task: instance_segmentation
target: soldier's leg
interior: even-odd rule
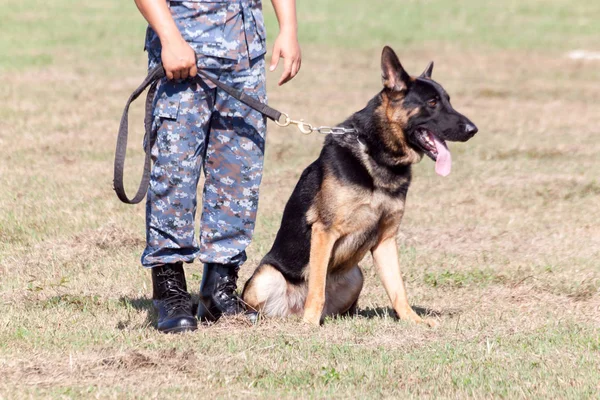
[[[250,243],[254,228],[259,197],[259,187],[262,177],[263,161],[265,145],[266,121],[263,115],[240,102],[218,89],[204,164],[205,183],[203,197],[203,207],[201,223],[201,249],[200,260],[205,263],[236,264],[240,265],[246,260],[245,249]],[[250,68],[221,73],[221,79],[228,84],[242,90],[247,94],[266,102],[264,61],[263,57],[250,61]]]
[[[153,165],[146,206],[147,246],[142,256],[142,264],[152,269],[153,291],[153,303],[158,313],[158,330],[165,332],[181,332],[197,329],[197,321],[192,312],[191,298],[188,292],[182,262],[191,262],[198,253],[199,249],[194,233],[194,219],[196,208],[196,193],[213,105],[214,90],[206,90],[206,85],[199,80],[194,82],[188,81],[181,83],[163,81],[157,93],[154,107],[156,139],[152,147]]]
[[[194,234],[194,219],[196,208],[196,193],[213,105],[213,90],[207,90],[206,86],[198,80],[193,82],[162,82],[156,96],[154,111],[155,121],[154,127],[157,131],[156,141],[152,148],[153,165],[146,206],[147,246],[142,256],[142,265],[149,267],[180,262],[192,262],[200,250]]]
[[[205,265],[199,308],[199,318],[206,320],[216,320],[222,313],[229,314],[240,310],[233,300],[238,267],[246,260],[245,248],[250,244],[254,229],[259,197],[259,186],[262,178],[263,160],[265,145],[266,121],[263,115],[238,101],[218,89],[212,118],[204,164],[205,183],[203,195],[203,207],[200,231],[200,259]],[[266,103],[264,58],[260,57],[251,61],[238,64],[235,70],[221,72],[221,80]]]

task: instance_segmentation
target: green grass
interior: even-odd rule
[[[467,144],[452,144],[453,173],[443,180],[435,175],[430,159],[416,165],[400,236],[400,261],[411,302],[438,320],[439,328],[430,329],[397,321],[391,315],[388,300],[368,257],[362,263],[366,281],[357,318],[328,320],[320,329],[305,326],[297,320],[264,320],[252,327],[243,318],[227,320],[189,335],[167,337],[156,332],[150,297],[150,275],[138,265],[144,245],[144,207],[120,205],[112,190],[112,161],[117,125],[125,99],[144,76],[146,59],[142,50],[145,25],[133,2],[6,1],[0,9],[0,78],[0,145],[4,151],[0,174],[0,398],[241,398],[597,398],[600,388],[600,228],[597,223],[599,184],[598,105],[600,89],[599,63],[570,61],[562,53],[580,47],[598,50],[600,4],[595,1],[542,0],[486,2],[315,0],[298,2],[304,60],[300,75],[280,89],[274,85],[275,77],[269,74],[270,103],[316,125],[334,124],[361,107],[380,88],[379,53],[383,44],[393,44],[410,72],[419,72],[431,58],[436,60],[434,75],[452,95],[453,104],[477,123],[481,132]],[[304,167],[317,157],[323,139],[270,126],[257,230],[241,279],[243,283],[272,244],[285,202]],[[142,162],[141,104],[134,108],[126,174],[128,189],[136,185]],[[187,268],[188,286],[196,298],[202,272],[197,264]],[[271,6],[265,5],[271,45],[276,26]]]
[[[462,47],[516,49],[552,48],[559,50],[589,46],[596,46],[600,27],[596,22],[600,16],[600,4],[593,1],[582,1],[574,2],[562,0],[530,1],[504,0],[484,3],[474,0],[464,0],[449,2],[441,0],[423,1],[370,1],[353,0],[341,2],[332,1],[320,2],[299,2],[302,23],[301,36],[310,42],[327,43],[348,48],[378,46],[383,42],[397,43],[401,45],[412,45],[416,43],[430,42],[458,44]]]
[[[34,0],[26,2],[9,0],[4,3],[1,11],[2,31],[0,38],[0,47],[4,50],[0,60],[0,68],[20,69],[24,67],[40,67],[52,65],[63,65],[66,60],[75,68],[82,61],[114,60],[142,50],[145,26],[142,18],[137,12],[133,1],[72,2],[68,1],[59,1],[49,2]]]
[[[532,50],[539,49],[562,51],[583,48],[598,49],[597,39],[600,34],[600,4],[593,0],[570,1],[564,0],[534,0],[530,1],[506,0],[483,3],[476,0],[464,0],[449,2],[441,0],[413,1],[375,0],[323,1],[298,1],[299,35],[302,43],[344,48],[349,50],[379,47],[386,43],[410,46],[421,43],[452,45],[483,50],[487,48]],[[0,68],[40,67],[59,64],[64,57],[75,66],[80,58],[90,61],[110,60],[130,56],[142,49],[145,23],[137,12],[133,1],[105,0],[101,2],[29,1],[6,0],[0,12],[3,23],[0,46],[3,50],[0,60]],[[271,42],[277,31],[277,22],[269,2],[265,0],[266,21]]]

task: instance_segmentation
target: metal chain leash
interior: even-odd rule
[[[317,132],[321,134],[326,134],[341,135],[349,133],[356,133],[356,130],[352,128],[348,128],[337,126],[336,127],[326,126],[313,127],[313,125],[309,123],[304,122],[302,119],[298,120],[294,120],[290,118],[288,114],[284,113],[280,113],[284,118],[283,123],[276,119],[275,123],[281,127],[286,127],[292,124],[296,125],[300,131],[302,133],[307,135],[312,133]]]

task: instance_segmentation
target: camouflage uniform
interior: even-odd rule
[[[158,136],[152,148],[153,166],[146,210],[147,232],[147,246],[142,256],[142,265],[150,267],[181,261],[192,262],[197,256],[204,263],[232,263],[240,265],[246,260],[245,249],[250,243],[256,217],[265,143],[266,121],[263,116],[215,87],[210,82],[197,78],[179,81],[161,81],[154,102],[154,126]],[[173,17],[183,37],[198,54],[198,67],[216,76],[223,82],[266,102],[265,77],[265,31],[260,0],[193,0],[189,1],[167,1]],[[205,179],[199,244],[194,233],[194,221],[196,208],[196,193],[202,167]],[[160,41],[152,29],[148,28],[146,40],[150,69],[159,63],[161,50]]]

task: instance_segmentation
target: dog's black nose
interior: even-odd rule
[[[475,125],[471,123],[467,123],[466,125],[465,123],[465,133],[471,136],[475,135],[478,131],[478,129]]]

